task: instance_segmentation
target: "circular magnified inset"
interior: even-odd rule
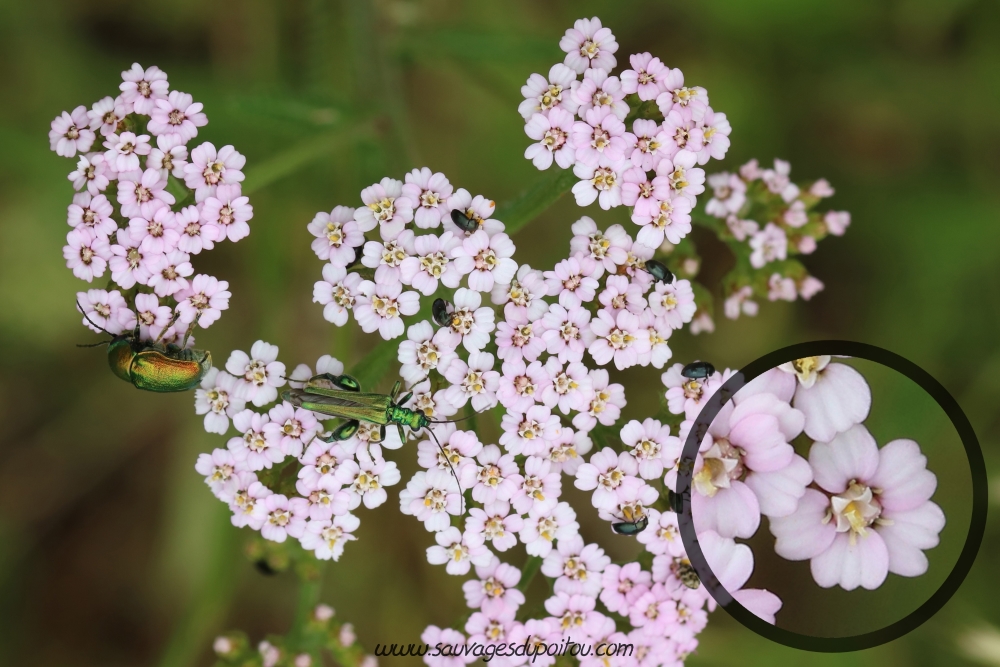
[[[977,438],[955,399],[931,376],[904,358],[871,345],[841,341],[822,341],[791,346],[761,358],[735,373],[716,373],[710,364],[693,364],[683,369],[684,393],[676,392],[678,401],[696,397],[699,413],[690,426],[678,468],[676,500],[681,534],[694,572],[720,605],[749,629],[785,645],[813,651],[838,652],[868,648],[893,640],[922,624],[948,601],[970,569],[984,534],[987,499],[985,466]]]

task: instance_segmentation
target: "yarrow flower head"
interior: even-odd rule
[[[472,612],[460,630],[427,628],[425,641],[482,647],[515,640],[533,646],[570,641],[631,642],[638,648],[635,665],[678,664],[694,649],[713,603],[690,569],[666,490],[675,486],[683,445],[695,417],[732,371],[689,379],[672,360],[672,333],[689,325],[693,333],[714,329],[710,290],[696,281],[701,263],[691,226],[701,223],[737,253],[736,268],[721,285],[727,314],[755,314],[758,301],[809,298],[822,286],[793,257],[814,252],[816,239],[845,230],[845,217],[812,211],[832,190],[826,183],[791,184],[788,163],[707,176],[704,165],[727,154],[731,128],[726,116],[710,107],[708,93],[652,53],[632,54],[627,69],[616,73],[618,40],[597,18],[577,21],[561,40],[565,61],[527,79],[519,109],[530,141],[524,156],[540,169],[573,169],[570,187],[579,206],[628,207],[630,222],[603,227],[586,215],[574,222],[568,251],[541,269],[519,264],[505,209],[426,166],[362,189],[357,199],[318,213],[306,226],[322,268],[312,296],[327,321],[343,327],[353,316],[364,333],[380,335],[376,355],[355,365],[360,377],[383,378],[387,360],[398,359],[400,381],[391,392],[366,380],[357,407],[348,394],[360,388],[340,362],[327,357],[288,374],[274,347],[260,341],[246,354],[234,351],[225,369],[206,377],[195,399],[207,430],[229,436],[226,446],[201,456],[196,467],[213,493],[230,506],[235,525],[249,526],[271,542],[295,540],[319,559],[338,559],[355,536],[361,510],[385,505],[389,487],[403,482],[398,508],[428,530],[426,560],[466,579],[463,589]],[[887,510],[867,469],[849,484],[822,486],[812,458],[797,454],[792,442],[815,425],[843,434],[860,411],[856,400],[826,413],[808,393],[818,387],[824,399],[853,385],[827,366],[812,381],[778,368],[767,389],[739,396],[704,435],[693,471],[692,503],[711,563],[741,602],[772,623],[782,602],[770,592],[744,588],[754,563],[749,548],[734,541],[754,534],[762,522],[794,518],[817,480],[830,516],[818,531],[858,534],[855,524],[870,532]],[[82,160],[72,179],[82,194],[73,218],[81,228],[66,252],[83,276],[110,271],[182,302],[185,323],[214,316],[229,288],[182,269],[184,256],[244,233],[251,209],[241,194],[242,156],[206,142],[187,150],[185,136],[201,109],[163,89],[155,72],[138,71],[128,99],[150,99],[157,116],[146,126],[151,146],[144,172],[117,177],[140,219],[109,252],[92,236],[105,222],[102,179],[115,180],[124,149]],[[668,415],[635,419],[617,372],[636,366],[662,367]],[[614,566],[601,545],[581,539],[578,512],[595,512],[612,533],[635,534],[652,557]],[[115,327],[138,320],[151,331],[163,325],[160,302],[144,300],[133,319],[123,313],[121,294],[96,291],[87,306]],[[553,584],[539,618],[523,618],[525,575],[508,557],[520,543]],[[196,203],[166,216],[162,183],[179,167]],[[142,133],[127,123],[105,135],[120,106],[113,100],[100,105],[102,137],[122,136]],[[590,507],[573,508],[564,496],[565,476],[590,497]],[[419,468],[405,481],[393,458],[413,450]],[[301,659],[275,644],[260,653],[275,664]],[[467,664],[477,656],[427,656],[427,664]],[[492,411],[500,432],[477,428]],[[696,207],[707,184],[711,189],[706,215]]]
[[[200,105],[187,94],[169,90],[167,75],[155,66],[144,68],[137,63],[122,73],[121,95],[101,99],[88,110],[81,106],[53,121],[50,139],[52,150],[64,157],[76,158],[75,169],[68,177],[78,193],[68,208],[69,231],[63,255],[76,277],[89,282],[108,275],[125,302],[118,307],[123,325],[103,319],[99,325],[111,334],[133,331],[137,341],[166,348],[167,343],[189,348],[195,327],[208,328],[229,305],[228,282],[194,272],[193,257],[227,238],[233,242],[248,235],[252,208],[239,190],[245,159],[229,145],[217,152],[210,142],[189,151],[188,144],[208,121]],[[177,190],[168,187],[168,178],[184,179],[188,196],[175,196]],[[209,416],[225,413],[225,409],[207,414],[216,429],[222,423]]]

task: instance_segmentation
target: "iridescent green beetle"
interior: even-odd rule
[[[115,335],[94,323],[78,304],[79,309],[90,324],[111,336],[110,340],[96,345],[108,344],[107,358],[110,368],[115,375],[140,389],[161,393],[186,391],[197,387],[212,365],[211,353],[207,351],[181,348],[171,344],[163,345],[159,339],[152,342],[139,340],[139,326],[132,332]],[[80,347],[93,347],[93,344]]]
[[[281,398],[295,406],[322,415],[339,418],[343,421],[331,431],[329,437],[317,436],[320,441],[331,443],[349,439],[357,433],[362,422],[380,426],[380,440],[385,440],[386,428],[393,425],[397,428],[400,441],[405,444],[407,437],[403,427],[416,431],[425,429],[441,451],[462,494],[461,482],[449,457],[434,433],[430,428],[430,424],[451,423],[462,420],[440,421],[430,420],[422,410],[403,407],[413,396],[411,391],[397,398],[402,384],[397,380],[389,395],[363,392],[357,379],[349,375],[336,375],[327,373],[314,376],[304,383],[301,389],[293,388],[282,393]],[[464,496],[461,501],[464,515]]]
[[[611,527],[614,532],[621,535],[633,536],[643,531],[647,528],[649,520],[645,513],[638,507],[626,507],[621,511],[625,521],[612,523]]]

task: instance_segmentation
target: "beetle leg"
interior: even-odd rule
[[[385,425],[381,425],[379,430],[380,436],[380,442],[384,442],[386,438],[386,427]]]
[[[397,428],[400,439],[401,442],[405,444],[407,439],[403,426],[397,423]]]
[[[336,387],[348,391],[360,392],[361,390],[360,383],[353,377],[349,375],[343,374],[336,378],[333,382]]]
[[[358,420],[351,420],[341,424],[334,429],[328,437],[320,437],[319,439],[327,443],[332,443],[349,439],[358,431],[360,424]]]
[[[413,395],[413,392],[408,392],[402,396],[396,403],[397,406],[404,406],[408,401],[412,399]]]
[[[390,393],[390,397],[394,403],[395,402],[395,398],[399,391],[401,386],[401,382],[397,380],[394,385]]]
[[[321,380],[327,382],[334,388],[346,391],[360,392],[360,385],[356,379],[348,375],[336,375],[329,373],[314,375],[306,384],[307,389],[310,384],[315,384],[317,380]]]
[[[185,349],[188,339],[192,333],[197,323],[197,320],[191,322],[184,335],[180,345],[180,349]]]
[[[153,345],[159,344],[161,340],[166,332],[171,329],[171,328],[180,316],[180,312],[177,311],[155,340],[153,343]]]
[[[320,375],[314,375],[309,381],[318,380],[325,380],[338,389],[342,389],[345,391],[361,391],[361,383],[349,375],[335,375],[332,373],[324,373]]]

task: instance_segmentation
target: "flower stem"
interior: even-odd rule
[[[320,593],[322,588],[324,567],[310,567],[299,571],[300,582],[293,623],[288,635],[289,645],[299,647],[302,642],[306,627],[319,601]]]
[[[219,506],[209,526],[212,538],[208,546],[207,556],[209,563],[205,577],[184,615],[176,624],[159,661],[160,667],[180,667],[193,664],[213,631],[225,617],[236,585],[238,569],[232,566],[233,558],[238,552],[237,547],[238,531],[233,530],[229,521],[229,514],[223,506]]]
[[[543,562],[543,558],[536,556],[529,556],[522,568],[522,577],[517,587],[522,593],[526,591],[535,576],[540,569]]]

